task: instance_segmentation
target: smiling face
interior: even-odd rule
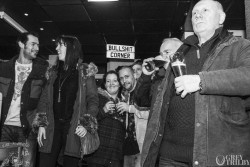
[[[32,59],[36,58],[37,55],[39,50],[39,42],[38,38],[32,35],[28,35],[27,37],[28,39],[26,43],[24,44],[20,42],[19,43],[20,48],[21,46],[21,50],[20,50],[23,54],[24,58],[31,60]]]
[[[113,73],[109,74],[106,76],[106,78],[105,87],[108,92],[110,95],[114,95],[118,94],[120,85],[119,86],[119,82],[116,74],[111,74]]]
[[[119,73],[119,77],[122,85],[125,89],[129,91],[132,90],[136,82],[136,80],[134,76],[134,74],[132,70],[133,69],[126,68],[124,68],[120,70]]]
[[[58,52],[58,59],[62,61],[65,61],[67,48],[64,42],[63,41],[59,41],[61,42],[57,43],[56,51]]]
[[[220,8],[219,3],[212,0],[202,0],[204,1],[199,1],[194,7],[192,11],[192,21],[193,29],[196,35],[198,35],[198,36],[203,33],[206,34],[211,34],[213,35],[216,29],[219,28],[222,23],[223,25],[223,23],[225,19],[225,13],[224,13],[222,8]]]

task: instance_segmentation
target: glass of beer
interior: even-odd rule
[[[155,59],[146,63],[148,64],[145,66],[145,67],[147,71],[151,72],[152,71],[157,67],[160,68],[158,67],[162,67],[168,62],[164,60]]]
[[[171,64],[175,77],[179,77],[180,76],[185,75],[187,74],[186,65],[184,57],[183,52],[177,52],[172,56],[170,57],[171,63]]]

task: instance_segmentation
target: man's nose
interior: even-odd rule
[[[56,46],[55,50],[57,51],[59,48],[59,46]]]
[[[202,12],[197,12],[195,15],[195,20],[197,20],[203,18],[202,14],[200,13]]]
[[[124,84],[126,82],[126,78],[123,78],[122,81]]]
[[[34,45],[34,49],[37,50],[39,50],[39,46],[38,45]]]

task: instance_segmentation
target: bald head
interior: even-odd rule
[[[223,12],[224,12],[224,11],[223,7],[221,3],[215,0],[199,0],[202,1],[212,1],[212,4],[213,2],[216,6],[218,10],[218,11]]]
[[[167,61],[169,61],[169,57],[176,52],[179,47],[183,44],[183,42],[176,38],[168,38],[164,39],[161,45],[160,49],[160,53],[163,59]]]
[[[222,26],[225,20],[226,15],[225,14],[222,6],[218,1],[212,0],[200,0],[194,7],[192,11],[192,21],[193,29],[196,35],[198,36],[200,44],[205,42],[212,37],[215,32],[215,30]]]
[[[163,41],[161,46],[168,44],[171,44],[174,50],[175,48],[176,50],[184,43],[182,41],[177,38],[165,38]]]

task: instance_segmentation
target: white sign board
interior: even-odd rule
[[[135,53],[134,55],[135,49],[135,47],[134,46],[122,45],[107,44],[107,50],[106,57],[108,58],[125,59],[134,59],[135,57]]]

